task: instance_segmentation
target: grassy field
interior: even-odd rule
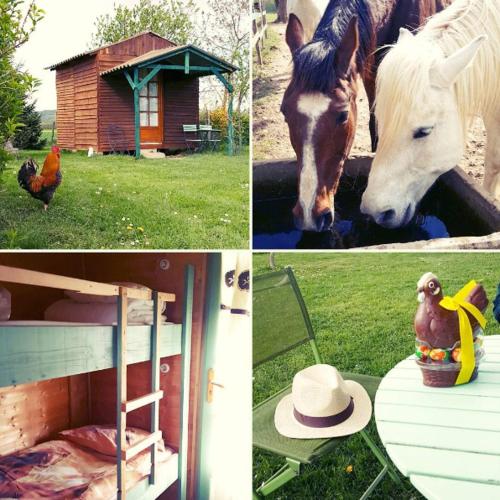
[[[46,214],[42,210],[42,203],[34,199],[17,185],[17,173],[23,161],[31,156],[42,165],[46,151],[20,151],[0,177],[0,248],[83,248],[106,249],[136,248],[165,249],[173,248],[212,249],[248,247],[249,193],[248,152],[231,158],[224,153],[214,153],[173,156],[158,160],[139,160],[126,156],[96,156],[88,159],[85,153],[62,153],[63,180]]]
[[[384,376],[393,366],[413,352],[414,346],[413,318],[416,308],[416,284],[423,272],[432,271],[440,278],[445,294],[453,294],[470,279],[481,280],[492,302],[500,279],[500,253],[400,254],[364,254],[276,253],[276,263],[279,268],[289,264],[293,267],[309,311],[324,361],[337,367],[341,370],[378,376]],[[360,436],[354,436],[339,448],[339,453],[322,459],[312,466],[306,467],[300,478],[294,479],[269,498],[280,499],[306,499],[329,498],[351,500],[360,496],[380,470],[378,461],[369,453]],[[296,371],[314,362],[310,348],[303,346],[254,371],[254,405],[290,383]],[[372,497],[382,499],[412,499],[421,497],[408,481],[404,480],[404,488],[397,488],[387,476],[378,487]],[[258,486],[281,466],[282,462],[271,454],[254,451],[254,485]],[[268,271],[268,254],[254,255],[254,275]],[[500,334],[500,328],[493,318],[490,305],[486,314],[487,321],[486,334]],[[369,428],[370,435],[380,444],[373,418]],[[286,310],[276,313],[286,315]]]

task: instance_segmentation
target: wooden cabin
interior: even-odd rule
[[[59,147],[70,150],[86,150],[92,147],[96,153],[135,151],[138,157],[141,149],[166,151],[186,149],[186,144],[183,132],[183,124],[199,124],[199,78],[215,74],[231,93],[233,89],[223,75],[235,71],[235,67],[219,58],[192,45],[179,46],[152,32],[146,32],[124,40],[76,55],[47,68],[56,71],[57,109],[56,122]]]
[[[12,298],[10,319],[0,323],[0,471],[4,472],[2,460],[20,453],[6,462],[19,464],[24,451],[46,451],[36,446],[51,446],[50,451],[62,448],[60,431],[88,426],[116,426],[118,437],[125,443],[124,427],[132,426],[161,436],[165,446],[172,450],[170,470],[162,462],[158,465],[156,483],[146,474],[141,481],[129,467],[130,446],[120,450],[118,442],[116,457],[108,457],[111,463],[110,485],[121,474],[117,489],[120,498],[144,498],[181,499],[196,498],[202,460],[199,451],[200,444],[206,441],[207,424],[200,415],[206,400],[207,382],[203,352],[210,350],[212,314],[219,314],[220,254],[187,253],[111,254],[86,253],[32,254],[11,253],[0,255],[0,287],[8,290]],[[118,306],[118,325],[50,322],[46,320],[48,307],[61,299],[68,300],[68,290],[97,294],[113,307]],[[160,314],[160,303],[165,300],[167,323],[156,321],[150,326],[129,324],[125,310],[129,300],[144,293],[155,299],[155,314]],[[70,470],[73,484],[78,484],[79,460],[88,477],[92,477],[92,468],[78,457],[89,449],[75,447],[68,455],[75,453],[75,471],[66,465],[63,474]],[[0,497],[13,496],[11,483],[0,473]],[[24,466],[16,465],[16,477],[27,473],[34,465],[27,462]],[[138,283],[151,288],[148,293],[127,283]],[[80,492],[68,491],[66,497],[78,497]],[[82,492],[93,483],[83,481]],[[207,296],[213,301],[212,308],[206,306]],[[102,498],[96,491],[88,498]],[[53,492],[44,491],[44,497],[51,497]],[[35,480],[32,488],[43,487]],[[42,492],[32,491],[31,499]],[[103,468],[102,455],[96,457]],[[27,476],[21,480],[27,488]],[[121,282],[117,289],[111,282]]]

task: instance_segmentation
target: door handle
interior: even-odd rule
[[[220,383],[214,381],[214,370],[215,369],[211,368],[208,370],[208,374],[207,395],[207,402],[211,404],[213,400],[213,396],[214,386],[216,386],[220,388],[224,388],[224,385]]]

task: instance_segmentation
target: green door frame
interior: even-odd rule
[[[181,349],[181,388],[180,411],[180,443],[178,455],[179,484],[178,495],[178,500],[186,500],[187,496],[187,475],[188,453],[189,431],[189,402],[190,396],[191,344],[194,294],[194,285],[195,269],[193,265],[187,265],[185,269],[182,320]]]
[[[201,366],[202,372],[201,376],[200,409],[198,425],[197,459],[196,492],[196,498],[209,498],[209,472],[206,466],[208,459],[208,452],[215,443],[210,442],[212,435],[209,423],[209,410],[206,399],[208,383],[208,369],[213,367],[212,363],[214,357],[220,307],[220,293],[221,279],[222,257],[220,253],[210,253],[208,257],[206,290],[205,298],[203,334],[202,359]]]
[[[183,71],[185,75],[194,72],[206,73],[209,72],[215,76],[224,86],[229,93],[228,112],[228,125],[227,129],[228,141],[228,156],[234,155],[234,138],[233,115],[233,95],[234,89],[232,84],[224,77],[219,68],[212,66],[190,66],[190,52],[186,49],[184,60],[184,65],[161,64],[161,59],[156,62],[145,62],[133,67],[133,77],[128,70],[124,70],[124,74],[129,84],[133,91],[134,99],[134,122],[135,156],[136,160],[140,158],[140,91],[160,70],[172,70]],[[139,78],[139,69],[148,69],[149,73],[141,80]]]

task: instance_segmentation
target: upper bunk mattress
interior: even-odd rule
[[[70,498],[93,499],[116,499],[117,487],[116,462],[113,457],[107,456],[64,440],[53,440],[0,458],[0,498],[37,498],[66,499]],[[178,478],[178,455],[168,448],[163,452],[158,451],[158,477],[165,489]],[[127,463],[126,488],[130,490],[150,473],[150,452],[142,453]]]

